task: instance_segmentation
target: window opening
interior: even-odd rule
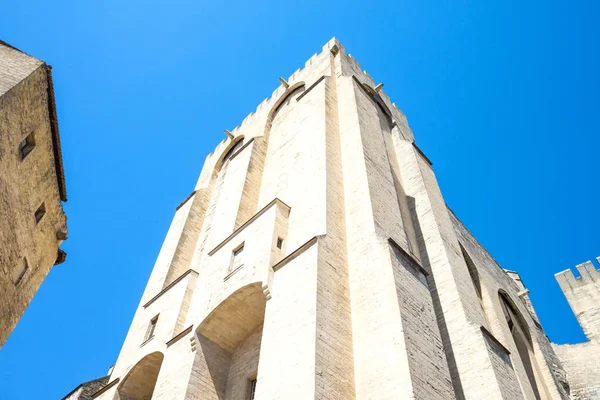
[[[35,217],[36,224],[39,223],[44,216],[46,212],[45,205],[43,202],[36,211],[34,215]]]
[[[257,379],[255,378],[251,380],[250,381],[250,387],[249,400],[254,400],[256,391]]]
[[[24,160],[27,155],[34,149],[35,145],[35,140],[34,135],[35,134],[31,133],[19,144],[19,149],[21,160]]]
[[[150,322],[145,336],[144,341],[145,342],[151,339],[154,335],[155,330],[159,316],[160,315],[157,315],[153,318],[152,318]]]
[[[17,271],[20,271],[14,280],[15,287],[16,286],[20,284],[29,268],[29,266],[26,258],[23,258],[22,261],[17,270]]]
[[[242,243],[242,244],[235,248],[232,253],[231,263],[230,265],[229,272],[232,272],[239,268],[243,265],[243,258],[244,244],[246,243]]]
[[[282,249],[283,245],[283,241],[284,241],[280,236],[277,240],[277,248]]]

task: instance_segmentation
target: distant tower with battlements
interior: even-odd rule
[[[587,338],[588,342],[577,344],[554,345],[555,351],[562,361],[571,387],[572,399],[577,400],[582,399],[600,399],[600,272],[590,260],[576,267],[580,277],[575,277],[571,270],[566,270],[560,273],[556,274],[556,278]],[[600,257],[596,260],[600,263]]]
[[[371,78],[334,38],[300,70],[291,75],[236,128],[226,132],[226,139],[208,156],[195,188],[179,205],[107,385],[90,396],[100,400],[187,400],[430,399],[568,399],[568,386],[562,365],[541,327],[519,274],[502,269],[445,204],[430,161],[417,146],[404,114],[388,99],[382,84]]]

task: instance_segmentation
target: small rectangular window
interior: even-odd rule
[[[35,213],[35,218],[36,224],[39,223],[44,216],[46,212],[45,205],[46,204],[42,203]]]
[[[35,134],[31,133],[20,143],[19,148],[21,160],[24,160],[27,155],[34,149],[35,145],[35,140],[34,135]]]
[[[150,322],[145,336],[144,341],[145,342],[153,338],[159,315],[156,315],[156,316],[152,318]]]
[[[239,257],[243,251],[244,249],[244,243],[241,244],[243,245],[238,246],[233,252],[234,257]]]
[[[256,391],[257,379],[255,378],[250,380],[250,381],[249,400],[254,400]]]
[[[283,245],[283,241],[285,241],[280,237],[278,237],[277,242],[277,248],[282,249]]]
[[[29,268],[28,263],[26,258],[23,258],[15,270],[13,275],[13,279],[15,286],[19,285],[25,276],[25,275]]]
[[[229,272],[232,272],[243,265],[243,259],[244,243],[242,243],[242,244],[235,248],[232,253],[231,263],[230,265]]]

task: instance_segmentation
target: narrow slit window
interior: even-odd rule
[[[284,239],[280,237],[277,240],[277,248],[282,249],[283,247],[283,245]]]
[[[35,140],[34,135],[35,134],[31,133],[19,144],[19,149],[21,160],[24,160],[29,153],[34,149],[35,145]]]
[[[229,272],[232,272],[239,268],[243,265],[244,242],[237,247],[233,250]]]
[[[153,338],[159,315],[157,315],[153,318],[152,318],[148,326],[148,328],[145,336],[144,341],[145,342]]]
[[[250,381],[249,400],[254,400],[256,391],[257,379],[255,378],[250,380]]]
[[[36,224],[39,223],[44,216],[46,212],[45,205],[45,203],[42,203],[37,210],[36,210],[34,215],[35,217]]]
[[[25,276],[25,275],[29,268],[29,266],[26,258],[22,258],[21,262],[15,271],[15,273],[14,278],[13,276],[15,286],[19,285],[22,281]]]

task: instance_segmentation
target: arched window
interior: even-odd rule
[[[531,336],[531,334],[521,314],[507,294],[503,292],[499,292],[499,296],[505,319],[514,340],[518,353],[526,372],[530,384],[536,398],[541,400],[540,393],[540,389],[535,375],[538,375],[539,367],[535,358]]]

